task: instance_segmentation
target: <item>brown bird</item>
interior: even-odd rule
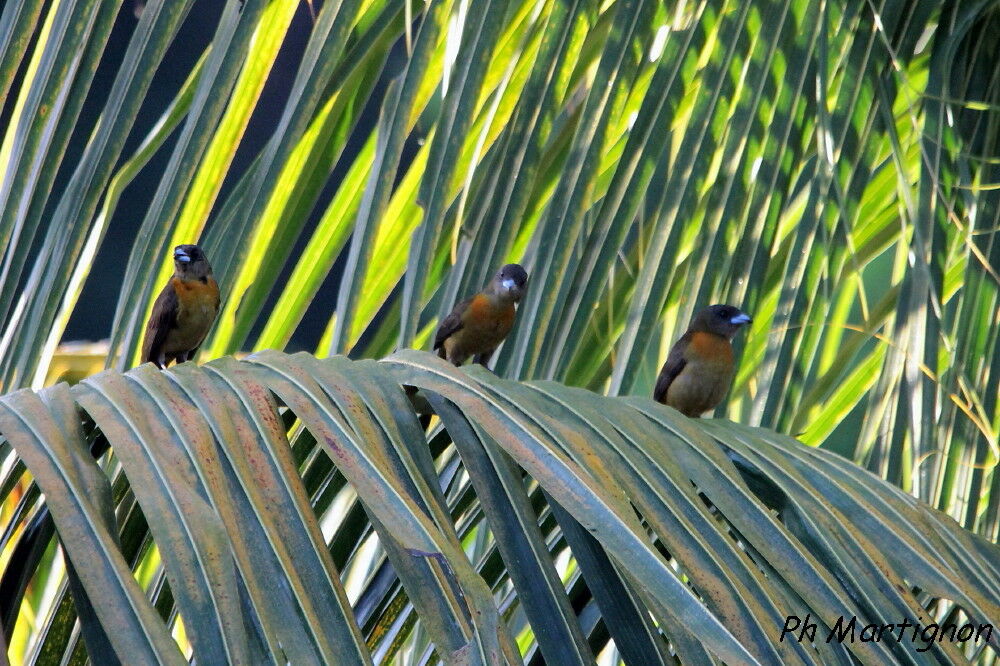
[[[179,363],[192,359],[212,326],[218,314],[220,303],[219,287],[212,275],[212,269],[202,250],[196,245],[179,245],[174,250],[175,272],[155,301],[152,313],[146,327],[141,359],[142,363],[151,362],[162,369],[172,361]]]
[[[734,356],[731,341],[741,327],[752,321],[751,317],[734,306],[720,304],[710,306],[695,315],[686,333],[674,344],[659,374],[653,396],[656,401],[673,407],[687,416],[696,418],[719,404],[729,390],[735,369]]]
[[[509,264],[502,267],[483,291],[458,304],[440,324],[435,337],[434,348],[441,357],[456,365],[460,365],[472,355],[475,362],[486,366],[490,357],[512,328],[515,318],[515,305],[522,298],[528,278],[526,271],[519,264]]]

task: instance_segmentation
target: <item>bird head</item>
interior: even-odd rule
[[[524,268],[517,264],[507,264],[496,273],[488,287],[489,291],[502,298],[517,302],[522,298],[527,284],[528,276]]]
[[[175,275],[184,279],[201,279],[211,275],[212,269],[203,251],[196,244],[177,245],[174,250]]]
[[[727,338],[732,339],[741,328],[753,320],[750,316],[734,306],[722,304],[717,304],[709,307],[696,314],[690,326],[691,330],[710,332]]]

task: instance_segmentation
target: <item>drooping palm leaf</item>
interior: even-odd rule
[[[17,392],[0,400],[0,429],[21,456],[45,493],[66,551],[113,652],[172,661],[182,658],[122,556],[109,479],[90,455],[86,428],[95,427],[107,438],[145,517],[162,566],[196,658],[367,662],[386,637],[362,633],[343,583],[354,568],[387,557],[406,591],[402,606],[383,610],[398,616],[412,603],[441,660],[483,663],[518,660],[508,624],[496,612],[503,584],[487,588],[461,543],[416,414],[398,382],[418,386],[431,397],[482,501],[478,527],[503,540],[504,578],[513,583],[542,652],[565,663],[587,663],[589,650],[551,558],[568,545],[577,552],[571,528],[580,527],[611,568],[583,567],[583,579],[593,591],[618,580],[655,622],[646,633],[627,632],[628,625],[608,627],[624,654],[664,655],[667,644],[685,661],[697,662],[708,652],[730,663],[827,663],[845,659],[848,651],[864,661],[961,661],[961,645],[913,640],[815,645],[778,640],[786,616],[810,613],[830,629],[841,615],[872,621],[909,616],[924,624],[948,614],[936,604],[959,608],[975,623],[998,622],[1000,599],[994,569],[1000,549],[964,532],[955,522],[846,461],[766,431],[719,421],[698,424],[648,400],[608,398],[555,383],[502,381],[483,371],[463,372],[426,353],[404,352],[381,363],[265,352],[240,363],[224,358],[200,368],[188,365],[163,373],[147,365],[125,374],[106,372],[73,387]],[[333,506],[316,515],[287,441],[306,434],[348,480],[339,493],[355,492],[378,539],[374,553],[355,553],[337,573],[321,530],[327,518],[340,519]],[[558,520],[547,528],[567,538],[553,542],[540,529],[520,469],[542,489]],[[525,584],[540,574],[551,583],[528,594]],[[527,560],[513,557],[518,539],[535,554]],[[537,603],[564,609],[555,615],[537,612]]]
[[[720,413],[843,454],[935,506],[991,542],[1000,536],[998,288],[1000,284],[1000,79],[992,54],[1000,27],[1000,10],[991,2],[720,0],[677,3],[516,0],[486,3],[330,0],[310,3],[317,11],[278,126],[243,173],[232,166],[295,13],[310,9],[285,1],[227,1],[216,15],[212,42],[154,128],[136,126],[155,72],[175,65],[166,50],[197,3],[149,0],[135,22],[130,2],[8,0],[0,11],[0,133],[0,336],[2,392],[45,385],[52,359],[106,234],[124,230],[114,211],[138,169],[158,169],[159,185],[123,271],[107,366],[124,369],[134,361],[144,318],[165,274],[168,245],[201,235],[225,290],[224,312],[201,357],[294,344],[357,356],[383,357],[403,343],[424,346],[437,318],[509,259],[525,263],[533,277],[515,332],[496,358],[500,375],[560,381],[610,394],[647,395],[666,349],[698,306],[733,301],[754,314],[732,394]],[[60,568],[31,568],[17,643],[37,635],[35,656],[63,653],[54,643],[71,639],[73,609]],[[542,518],[581,553],[572,566],[604,573],[602,613],[585,597],[587,641],[599,643],[609,617],[637,616],[634,586],[555,507]],[[38,495],[12,447],[0,443],[0,566],[39,513]],[[409,610],[396,626],[381,613],[406,598],[384,559],[367,571],[363,625],[391,636],[428,635]],[[292,429],[293,447],[308,458],[318,503],[333,503],[345,481],[309,445],[308,431]],[[97,94],[93,79],[115,22],[131,40],[108,92]],[[355,556],[376,538],[357,504],[343,500],[347,531],[337,557]],[[453,488],[467,518],[482,509],[461,473]],[[499,556],[470,522],[458,537],[475,541],[495,573]],[[161,574],[156,608],[169,618],[174,601]],[[515,639],[531,644],[530,613],[515,620]],[[123,543],[129,557],[151,562],[141,539]],[[318,341],[300,335],[319,319],[326,327]],[[630,653],[621,654],[660,654],[639,638]],[[125,477],[115,477],[116,498],[129,497]],[[136,131],[144,132],[133,155],[122,152]],[[699,647],[678,633],[670,638],[698,654]],[[165,162],[149,159],[160,144],[170,149]],[[33,610],[51,624],[27,629]],[[146,522],[131,503],[129,525]],[[339,299],[322,288],[339,280]],[[101,116],[81,113],[86,100]]]

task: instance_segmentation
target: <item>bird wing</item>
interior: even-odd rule
[[[169,331],[176,326],[177,311],[179,306],[176,292],[171,281],[167,283],[158,296],[154,304],[152,312],[146,326],[141,359],[141,363],[150,362],[156,363],[161,349],[165,342]]]
[[[687,364],[687,360],[685,356],[685,351],[692,337],[689,332],[684,334],[672,348],[659,374],[653,396],[655,401],[664,402],[669,388],[674,379],[678,376]]]
[[[471,298],[458,304],[452,311],[441,323],[436,333],[433,350],[437,350],[443,345],[446,339],[463,327],[462,315],[466,312],[472,300]]]

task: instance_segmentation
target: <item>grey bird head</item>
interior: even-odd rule
[[[525,270],[519,264],[507,264],[496,273],[491,282],[488,289],[500,297],[517,302],[522,298],[527,284],[528,276]]]
[[[197,245],[191,244],[175,246],[174,253],[175,274],[184,279],[201,279],[211,275],[212,269],[203,251]]]
[[[715,304],[697,313],[691,323],[690,329],[694,330],[710,332],[732,339],[741,328],[747,324],[752,322],[752,318],[747,314],[734,306],[722,304]]]

